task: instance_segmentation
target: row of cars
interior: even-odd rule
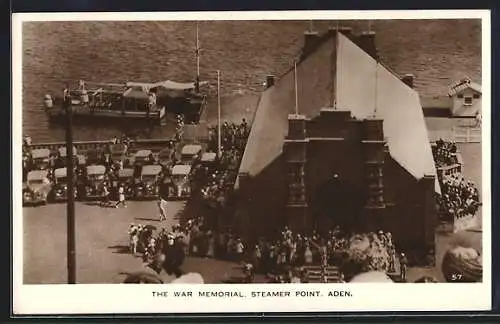
[[[103,196],[105,187],[112,197],[118,197],[118,191],[121,185],[127,199],[143,199],[154,198],[160,195],[172,198],[185,198],[190,197],[193,177],[193,166],[202,165],[209,167],[213,165],[216,159],[216,153],[202,153],[201,145],[185,145],[180,152],[180,158],[172,161],[171,157],[163,159],[158,154],[153,157],[151,150],[139,150],[132,156],[128,158],[130,162],[115,169],[102,164],[80,165],[76,168],[73,197],[83,200],[97,199]],[[65,201],[67,197],[67,186],[68,180],[66,167],[52,169],[43,165],[47,161],[43,159],[42,165],[38,165],[27,172],[26,178],[23,187],[23,201],[24,205],[43,204],[52,201]],[[115,156],[111,163],[122,161]]]

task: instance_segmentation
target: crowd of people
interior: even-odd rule
[[[155,235],[149,226],[131,225],[129,232],[132,252],[141,251],[146,262],[159,273],[166,262],[170,266],[181,266],[185,257],[192,256],[217,259],[237,262],[243,269],[248,281],[252,281],[255,274],[265,274],[273,282],[308,282],[307,272],[304,267],[310,265],[320,265],[322,269],[322,281],[326,282],[328,274],[327,268],[332,265],[345,268],[347,278],[364,271],[378,271],[389,272],[395,270],[396,250],[391,233],[380,231],[376,233],[357,234],[344,232],[338,227],[322,234],[314,231],[308,235],[301,233],[295,233],[286,227],[272,239],[262,237],[252,240],[245,240],[235,234],[230,230],[218,231],[207,226],[203,217],[188,220],[184,225],[176,225],[169,231],[163,228]],[[344,273],[340,273],[341,281],[344,277]]]
[[[457,149],[457,145],[453,142],[448,142],[440,139],[437,140],[435,145],[432,146],[432,151],[436,167],[449,166],[458,163],[457,156],[456,157]]]
[[[460,218],[466,216],[471,216],[475,215],[479,208],[480,204],[479,191],[473,182],[465,179],[462,175],[456,174],[449,176],[444,176],[441,180],[441,194],[439,197],[439,212],[441,219],[450,221],[456,218]]]
[[[216,207],[225,206],[228,198],[233,189],[236,178],[238,173],[238,169],[241,161],[249,134],[250,128],[244,118],[240,124],[225,122],[221,125],[221,155],[218,161],[218,166],[215,171],[206,178],[206,182],[202,190],[202,195],[209,206]],[[209,134],[208,151],[217,152],[218,142],[218,131],[216,127],[209,127]]]

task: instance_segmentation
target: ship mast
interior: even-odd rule
[[[200,80],[200,56],[199,37],[199,29],[198,22],[196,22],[196,51],[195,49],[196,61],[197,69],[196,74],[195,91],[198,93],[200,89],[199,90]]]

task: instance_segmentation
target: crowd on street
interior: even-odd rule
[[[439,139],[432,147],[432,151],[436,167],[439,167],[451,165],[458,163],[457,156],[456,157],[457,149],[457,145],[453,142],[449,142]]]
[[[476,214],[481,204],[480,205],[479,191],[472,181],[464,179],[464,177],[458,174],[448,176],[444,176],[441,181],[441,195],[439,201],[439,211],[440,217],[444,220],[453,220],[454,217],[460,218],[466,216],[472,216]]]
[[[202,195],[209,206],[214,207],[221,207],[226,205],[227,200],[233,189],[239,167],[244,151],[249,134],[250,128],[244,118],[240,124],[225,122],[221,126],[221,155],[218,161],[218,168],[213,173],[208,175],[206,182],[202,190]],[[208,152],[217,152],[218,144],[218,132],[216,127],[210,127],[209,132]]]

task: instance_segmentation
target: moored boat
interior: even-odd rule
[[[161,122],[166,117],[167,111],[185,115],[190,122],[197,122],[206,103],[206,96],[194,90],[199,87],[194,83],[180,83],[168,80],[154,83],[128,82],[121,84],[87,82],[80,80],[77,85],[63,91],[61,96],[46,94],[44,100],[45,111],[51,121],[65,116],[64,101],[65,95],[70,102],[74,117],[79,118],[85,117],[93,119],[102,119],[109,118],[113,119],[138,120]]]

